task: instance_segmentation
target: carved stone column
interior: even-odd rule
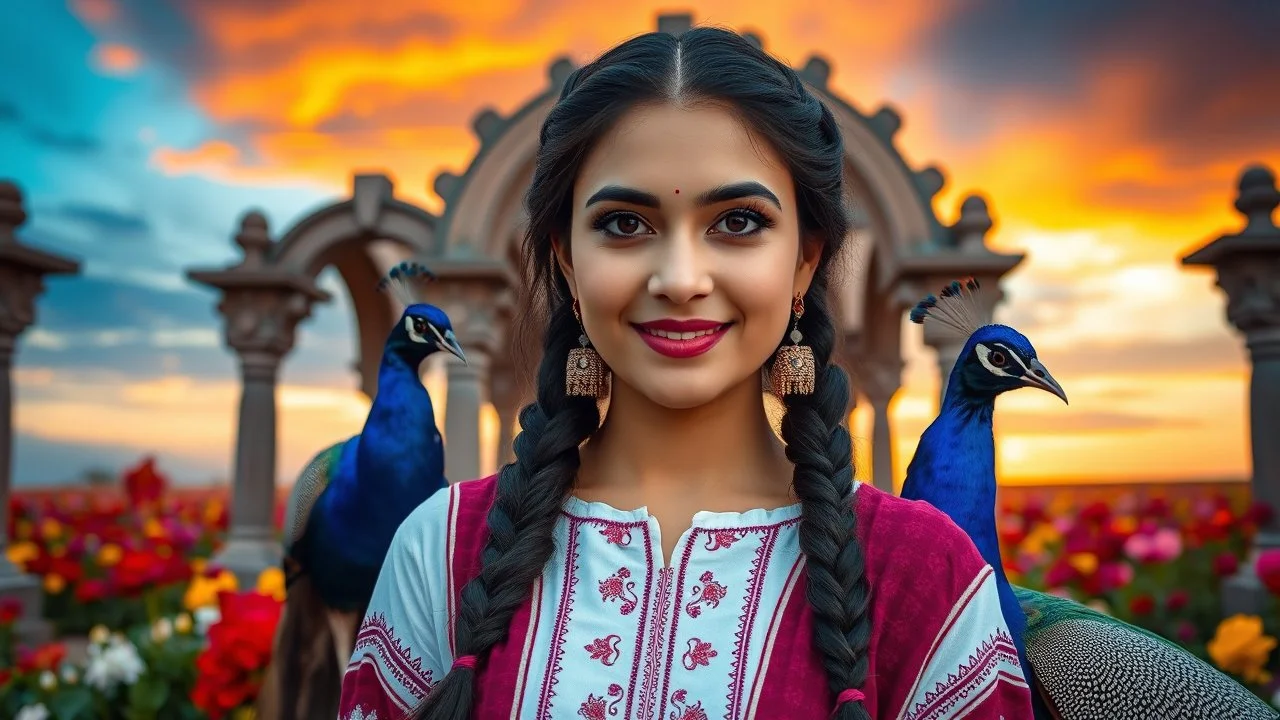
[[[229,533],[227,542],[213,561],[232,571],[242,586],[252,586],[263,569],[280,564],[281,548],[275,534],[274,517],[277,442],[276,385],[280,362],[293,347],[296,325],[309,315],[312,302],[329,300],[328,294],[318,289],[311,277],[271,266],[267,255],[272,245],[265,218],[255,211],[244,216],[236,241],[246,253],[243,263],[223,270],[189,271],[189,278],[222,291],[222,299],[218,307],[225,319],[226,344],[238,355],[242,384],[238,420]]]
[[[1237,234],[1222,236],[1182,259],[1184,265],[1215,267],[1218,284],[1227,295],[1227,318],[1245,337],[1252,364],[1249,399],[1253,499],[1267,504],[1280,513],[1280,392],[1280,230],[1272,216],[1280,201],[1275,175],[1268,168],[1253,165],[1242,173],[1235,207],[1246,217],[1246,227]],[[1269,594],[1254,572],[1254,560],[1261,551],[1280,547],[1280,514],[1259,528],[1249,562],[1243,563],[1237,575],[1225,582],[1222,602],[1224,615],[1239,613],[1261,614],[1270,608]]]
[[[51,635],[51,628],[42,620],[42,595],[39,580],[25,573],[7,559],[10,490],[12,479],[12,367],[18,336],[36,320],[35,300],[43,289],[43,279],[45,275],[78,273],[79,265],[76,261],[31,247],[18,241],[14,231],[27,219],[19,187],[3,180],[0,184],[0,598],[17,600],[23,607],[22,619],[16,629],[17,638],[25,642],[42,642]]]
[[[429,301],[447,312],[467,359],[466,364],[451,358],[447,367],[447,393],[445,427],[446,451],[446,476],[453,482],[477,478],[481,475],[480,409],[489,399],[491,367],[505,340],[500,319],[507,309],[516,278],[505,261],[466,255],[431,258],[430,265],[437,279],[424,288]]]
[[[872,451],[872,479],[875,487],[889,493],[894,493],[895,468],[893,464],[894,454],[894,443],[888,408],[901,385],[901,371],[904,364],[899,357],[868,358],[858,363],[858,379],[861,390],[873,408]]]
[[[960,218],[948,230],[946,244],[906,259],[901,264],[898,292],[899,297],[910,305],[930,294],[936,294],[949,282],[965,277],[974,277],[980,284],[979,298],[984,322],[991,322],[994,309],[1003,298],[999,283],[1001,278],[1021,263],[1025,255],[996,253],[986,247],[984,238],[993,226],[986,202],[979,196],[970,196],[963,201]],[[937,352],[940,381],[940,398],[944,397],[950,374],[967,338],[959,337],[926,323],[924,341]]]
[[[491,399],[499,418],[499,426],[496,464],[499,468],[503,465],[514,460],[513,442],[514,438],[514,427],[521,404],[521,399],[515,370],[508,361],[494,367],[491,372]]]

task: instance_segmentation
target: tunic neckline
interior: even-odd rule
[[[801,516],[802,507],[801,502],[775,508],[756,508],[743,511],[717,511],[697,510],[692,517],[691,529],[714,530],[772,526],[794,520]],[[649,512],[647,505],[631,510],[622,510],[602,501],[588,501],[571,494],[563,502],[563,511],[574,516],[621,523],[656,523],[656,519]],[[855,482],[854,487],[855,493],[859,484]]]

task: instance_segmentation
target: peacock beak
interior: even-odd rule
[[[443,348],[467,365],[467,359],[464,352],[458,343],[457,339],[452,330],[449,330],[444,333],[444,342],[442,345]]]
[[[1028,386],[1044,390],[1057,396],[1069,405],[1068,397],[1063,389],[1038,359],[1032,359],[1029,364],[1030,372],[1022,376],[1024,383]]]

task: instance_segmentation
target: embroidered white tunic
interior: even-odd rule
[[[799,505],[740,513],[698,512],[670,558],[662,557],[661,529],[644,508],[627,511],[570,497],[555,528],[553,557],[511,625],[510,638],[492,650],[480,670],[474,718],[693,720],[827,716],[836,699],[811,640],[813,618],[804,597],[805,559],[798,542]],[[863,690],[872,717],[911,719],[1030,717],[1030,697],[998,605],[993,575],[964,535],[938,511],[862,486],[857,491],[857,516],[872,588],[869,672]],[[453,625],[460,588],[475,572],[484,540],[483,520],[493,493],[492,478],[447,487],[418,508],[398,530],[343,681],[342,720],[400,720],[420,705],[454,660]]]

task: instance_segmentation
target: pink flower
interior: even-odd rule
[[[1259,554],[1255,564],[1255,571],[1262,582],[1272,594],[1280,595],[1280,549],[1268,549]]]
[[[1126,562],[1118,561],[1105,563],[1099,568],[1098,577],[1101,585],[1104,590],[1116,589],[1127,585],[1132,581],[1134,574],[1132,566]]]
[[[1177,529],[1167,527],[1159,529],[1154,535],[1152,548],[1155,561],[1160,562],[1169,561],[1175,559],[1181,555],[1183,547],[1181,534]]]

